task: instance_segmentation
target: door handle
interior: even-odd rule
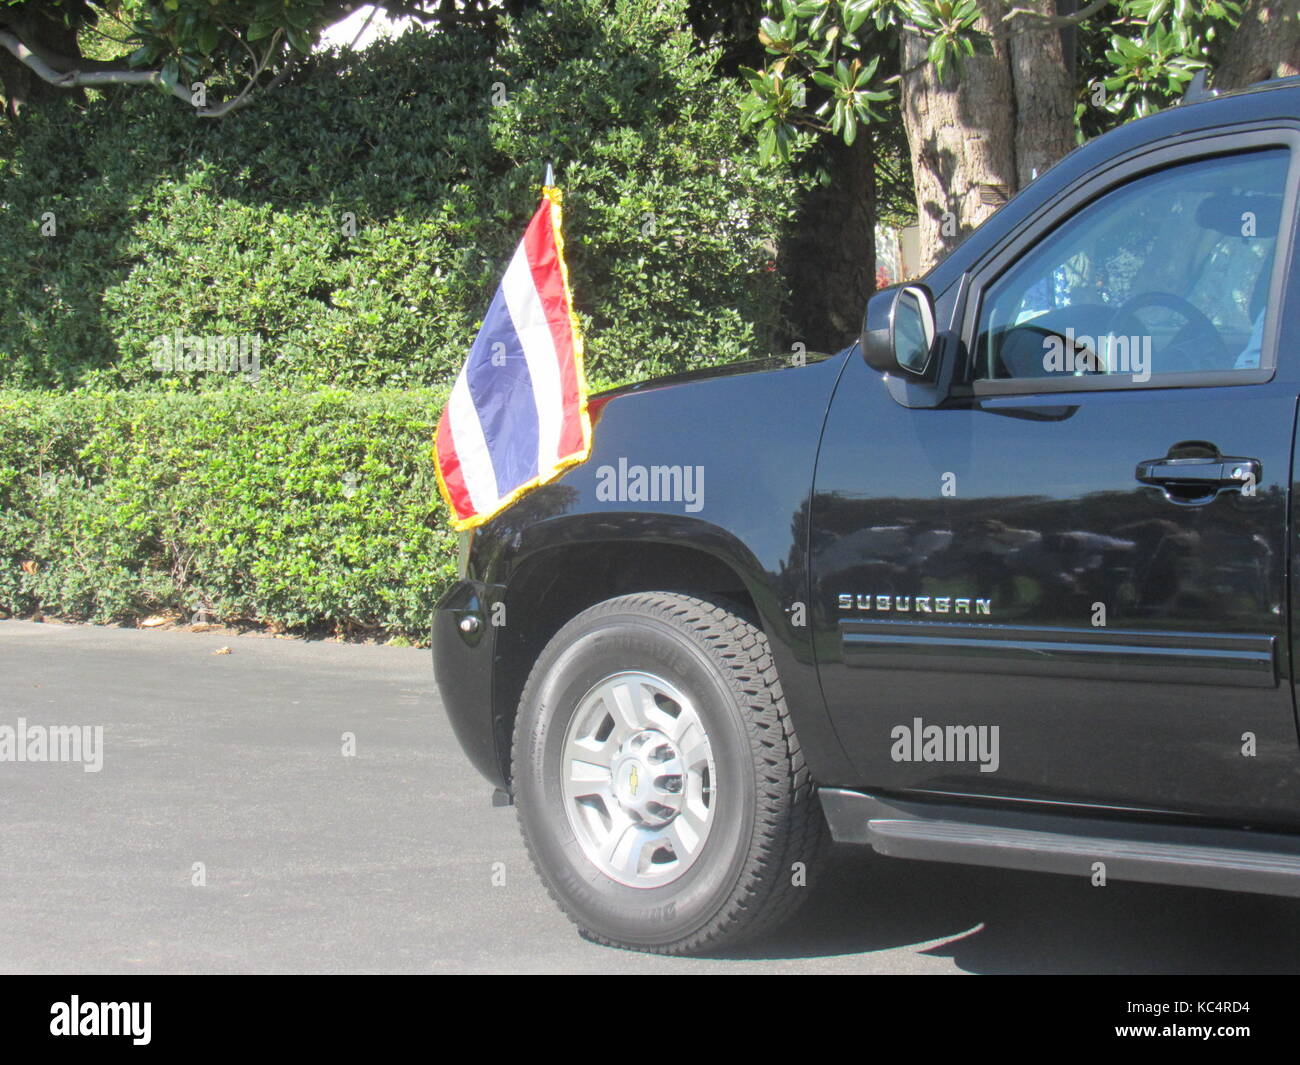
[[[1148,460],[1139,463],[1136,470],[1136,479],[1145,484],[1163,487],[1181,487],[1209,492],[1222,487],[1242,487],[1259,485],[1263,466],[1258,459],[1221,457],[1167,458]]]

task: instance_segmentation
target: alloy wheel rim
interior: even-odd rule
[[[711,742],[692,700],[665,679],[644,671],[624,671],[603,678],[582,697],[565,733],[562,768],[563,801],[570,826],[586,858],[611,880],[635,888],[661,887],[678,879],[698,860],[712,828],[717,800],[717,780]]]

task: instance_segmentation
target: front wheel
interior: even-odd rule
[[[593,606],[572,620],[551,640],[534,666],[522,696],[514,735],[513,776],[519,820],[530,854],[550,893],[586,936],[609,945],[685,955],[729,946],[769,929],[792,912],[807,891],[809,868],[819,860],[825,836],[824,821],[783,698],[765,635],[748,622],[720,606],[680,594],[656,592],[622,596]]]

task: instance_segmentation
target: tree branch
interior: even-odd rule
[[[282,30],[276,30],[268,44],[265,53],[241,92],[234,97],[211,108],[198,109],[198,117],[219,118],[250,103],[249,95],[255,86],[257,80],[265,70],[270,61],[282,34]],[[291,62],[274,78],[267,88],[273,88],[280,83],[292,67]]]
[[[72,89],[82,87],[99,87],[118,84],[131,85],[152,85],[166,89],[179,98],[189,102],[189,94],[178,84],[168,85],[163,79],[160,71],[102,70],[57,69],[26,45],[8,29],[0,29],[0,44],[43,80],[57,88]]]
[[[355,50],[356,46],[369,27],[379,9],[379,4],[375,3],[371,5],[371,9],[358,32],[349,47],[349,50]]]
[[[1002,21],[1008,23],[1017,18],[1022,18],[1036,22],[1038,28],[1063,28],[1078,25],[1110,4],[1114,0],[1094,0],[1083,8],[1069,15],[1050,15],[1027,8],[1019,7],[1014,8],[1003,17]]]
[[[162,88],[192,107],[191,92],[179,84],[165,81],[160,70],[142,71],[119,68],[86,70],[73,68],[74,60],[66,59],[67,68],[61,70],[46,58],[38,54],[7,29],[0,28],[0,44],[44,81],[58,88],[102,87],[110,85],[149,85]],[[250,94],[272,58],[281,31],[277,30],[248,82],[238,95],[215,106],[194,109],[198,117],[219,118],[252,102]],[[296,65],[295,57],[264,87],[265,92],[281,84]]]

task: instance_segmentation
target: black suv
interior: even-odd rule
[[[592,398],[595,446],[591,458],[465,538],[461,577],[436,610],[432,642],[440,692],[469,759],[517,809],[528,847],[552,895],[590,938],[674,954],[711,949],[770,927],[797,903],[829,836],[899,856],[1300,896],[1300,757],[1294,685],[1294,457],[1300,377],[1300,268],[1295,237],[1300,155],[1300,78],[1155,114],[1081,147],[1011,201],[923,280],[872,297],[859,344],[828,359],[735,366],[635,386]]]

